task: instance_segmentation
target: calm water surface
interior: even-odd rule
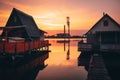
[[[81,39],[71,39],[70,42],[64,41],[66,42],[61,41],[61,39],[49,39],[50,43],[53,44],[49,47],[51,51],[51,52],[48,53],[47,51],[39,52],[33,51],[32,50],[31,55],[20,56],[16,56],[16,59],[13,61],[11,57],[5,57],[1,55],[0,58],[0,80],[87,80],[87,72],[89,63],[91,56],[91,54],[89,53],[82,53],[77,51],[77,49],[78,41]],[[110,77],[111,77],[111,80],[120,80],[120,61],[120,53],[116,53],[110,52],[108,53],[102,53],[103,58],[107,69]],[[12,64],[15,63],[17,64]],[[46,66],[47,65],[49,66]]]
[[[61,42],[61,39],[49,39],[49,40],[51,44],[52,45],[48,48],[52,51],[49,54],[49,58],[45,61],[46,62],[44,63],[49,65],[44,69],[39,71],[37,76],[35,80],[86,80],[87,78],[87,72],[84,67],[85,66],[78,66],[78,58],[80,54],[81,53],[77,51],[77,46],[79,39],[71,39],[70,42],[65,42],[67,43]]]

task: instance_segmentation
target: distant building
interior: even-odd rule
[[[56,36],[62,38],[71,36],[67,33],[63,34],[65,33],[58,33]]]
[[[44,37],[44,33],[47,33],[45,31],[38,29],[38,28],[32,16],[29,15],[15,8],[13,8],[13,9],[10,16],[4,29],[3,30],[2,37],[6,36],[6,31],[7,33],[7,37],[18,37],[25,38],[25,40],[30,40],[43,39]]]
[[[85,34],[87,38],[87,43],[83,43],[79,42],[78,50],[81,51],[91,51],[95,50],[104,51],[114,51],[119,52],[120,50],[120,25],[107,14],[104,14],[103,16],[91,29]]]

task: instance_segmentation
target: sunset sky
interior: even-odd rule
[[[34,16],[33,17],[40,29],[45,30],[63,30],[63,26],[66,25],[66,17],[69,16],[70,18],[70,24],[71,30],[87,30],[91,28],[103,15],[103,11],[104,12],[108,14],[120,24],[120,10],[119,8],[120,0],[0,0],[0,26],[5,26],[6,23],[12,10],[14,7],[32,16]]]

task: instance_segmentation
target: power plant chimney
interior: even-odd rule
[[[66,29],[64,24],[64,37],[66,37]]]

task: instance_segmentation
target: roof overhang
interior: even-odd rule
[[[9,31],[14,29],[18,29],[25,28],[25,26],[10,26],[6,27],[0,27],[0,30]]]
[[[40,32],[45,33],[47,34],[48,33],[40,29],[39,30]]]

